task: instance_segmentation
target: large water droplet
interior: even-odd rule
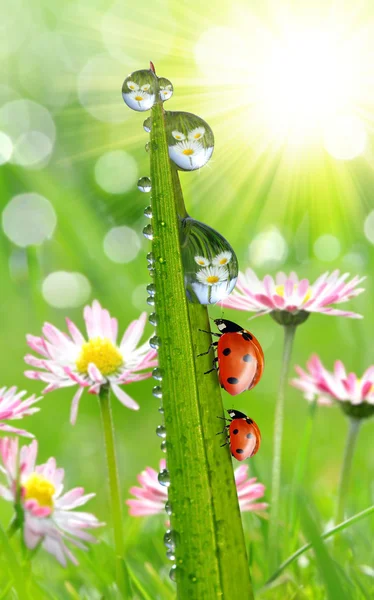
[[[144,209],[144,216],[147,218],[151,219],[153,216],[152,210],[152,206],[150,205]]]
[[[151,181],[149,177],[145,176],[142,176],[138,181],[137,185],[138,189],[142,192],[147,193],[151,191]]]
[[[152,372],[152,376],[155,380],[162,381],[163,377],[163,373],[161,369],[159,367],[155,367]],[[149,320],[150,322],[150,319]]]
[[[212,155],[214,147],[214,136],[212,131],[208,124],[201,118],[190,113],[182,112],[165,112],[166,132],[170,159],[176,164],[179,169],[187,171],[195,170],[205,165]]]
[[[165,487],[169,487],[170,485],[170,475],[168,470],[166,469],[164,469],[160,471],[158,475],[158,481],[160,484],[161,485]]]
[[[166,428],[162,425],[161,425],[156,428],[156,434],[157,436],[162,438],[166,438],[167,432],[166,433]]]
[[[143,123],[143,127],[146,132],[150,134],[152,122],[152,118],[151,117],[147,117]]]
[[[165,440],[164,439],[161,443],[160,448],[162,452],[166,452],[167,450],[167,441]]]
[[[155,298],[153,296],[149,296],[146,301],[149,306],[155,306]]]
[[[175,552],[173,550],[169,550],[166,552],[166,556],[169,560],[174,561],[175,561],[176,555],[175,557]]]
[[[167,501],[165,504],[165,511],[168,516],[171,516],[172,514],[172,506],[170,502],[171,501]]]
[[[151,263],[149,264],[153,265],[155,261],[154,260],[154,256],[152,252],[149,252],[146,256],[148,263]]]
[[[173,94],[173,86],[171,82],[167,79],[162,77],[158,79],[159,85],[159,95],[161,100],[164,101],[170,99]]]
[[[156,327],[158,324],[158,317],[156,313],[154,312],[153,312],[149,314],[148,320],[150,324]]]
[[[175,550],[179,540],[179,536],[177,532],[173,530],[169,529],[165,532],[164,537],[164,545],[170,550],[176,551]]]
[[[161,339],[157,336],[156,335],[150,338],[149,343],[151,347],[152,348],[157,350],[161,345]]]
[[[131,109],[142,112],[151,109],[155,103],[157,86],[158,87],[157,78],[153,72],[149,70],[139,70],[130,74],[124,81],[122,88],[122,95],[125,102]]]
[[[171,569],[170,568],[169,576],[172,581],[176,582],[177,580],[177,573],[178,569],[177,565],[173,565]]]
[[[153,396],[159,399],[162,398],[162,390],[161,386],[157,385],[159,386],[154,386],[152,392]]]
[[[146,285],[146,289],[149,295],[151,296],[155,296],[156,292],[156,287],[154,283],[153,283]]]
[[[229,295],[235,286],[238,275],[238,262],[233,249],[221,234],[204,224],[189,217],[182,221],[182,256],[185,278],[186,293],[189,300],[194,303],[207,304],[215,304]]]
[[[143,229],[143,236],[150,240],[153,240],[153,229],[151,224],[147,224]]]

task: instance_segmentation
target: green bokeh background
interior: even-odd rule
[[[210,165],[199,172],[180,174],[187,208],[192,216],[216,228],[234,246],[242,269],[253,265],[259,275],[292,270],[312,280],[324,271],[336,269],[366,276],[365,293],[345,306],[365,316],[360,321],[313,314],[298,330],[292,363],[302,365],[316,351],[329,369],[338,358],[359,375],[374,362],[372,334],[374,328],[372,271],[374,256],[373,246],[364,235],[364,221],[374,206],[372,194],[374,179],[370,157],[371,135],[366,154],[351,161],[336,161],[318,143],[293,155],[269,145],[259,154],[260,139],[241,127],[250,116],[250,102],[236,102],[236,88],[207,84],[195,60],[194,48],[201,35],[211,27],[231,26],[233,12],[253,13],[271,26],[276,6],[269,2],[199,4],[198,9],[175,0],[111,3],[107,0],[53,3],[17,1],[0,9],[3,21],[0,46],[3,51],[0,106],[15,99],[31,99],[48,109],[56,126],[56,142],[49,162],[38,170],[10,164],[0,166],[0,203],[1,211],[15,194],[35,192],[48,198],[57,213],[57,226],[52,238],[37,248],[19,249],[0,230],[1,332],[1,385],[14,385],[39,393],[42,385],[24,378],[25,333],[39,334],[44,320],[64,329],[64,316],[83,326],[82,307],[58,309],[49,306],[41,294],[41,283],[48,274],[58,270],[83,272],[92,286],[91,300],[96,298],[119,319],[120,332],[147,307],[145,286],[150,282],[145,257],[150,245],[142,238],[140,254],[129,264],[112,263],[103,251],[103,237],[114,226],[127,225],[140,234],[146,220],[142,215],[148,199],[133,186],[129,193],[107,194],[95,180],[95,163],[106,151],[125,150],[137,161],[139,177],[149,173],[149,158],[143,149],[148,137],[141,126],[146,114],[132,112],[122,103],[121,82],[131,70],[148,67],[149,58],[155,62],[158,74],[173,81],[175,92],[166,108],[194,112],[209,122],[215,134],[215,151]],[[50,393],[41,401],[41,412],[27,420],[27,428],[34,432],[40,444],[40,461],[53,455],[66,470],[66,486],[80,485],[98,494],[89,507],[103,520],[107,520],[104,458],[97,398],[85,394],[75,428],[68,423],[72,389]],[[147,464],[155,468],[162,456],[155,430],[160,421],[156,400],[151,396],[152,380],[125,387],[142,408],[134,413],[113,401],[123,494],[125,499],[138,474]],[[264,484],[270,485],[273,417],[282,350],[282,329],[266,315],[247,324],[263,345],[267,362],[263,378],[255,390],[236,399],[235,408],[249,413],[261,427],[263,437],[261,450],[249,465]],[[323,525],[332,519],[347,422],[339,407],[321,408],[317,411],[308,470],[305,479],[305,491],[317,507]],[[351,515],[373,503],[373,422],[364,423],[355,456],[348,510]],[[308,410],[307,403],[298,391],[290,387],[287,394],[283,462],[284,495],[290,484]],[[161,540],[163,517],[146,523],[126,517],[130,545],[139,557],[166,571]],[[278,229],[287,244],[287,257],[254,265],[249,246],[258,234]],[[371,563],[368,523],[351,534],[356,565]],[[337,237],[341,247],[334,261],[319,260],[314,253],[315,240],[326,233]],[[224,316],[246,324],[250,315],[224,310]],[[5,524],[11,513],[4,501],[0,505],[0,521]],[[247,531],[260,529],[256,517],[246,516]],[[325,12],[327,3],[313,3],[313,11]],[[222,310],[216,306],[209,311],[212,317],[221,316]],[[227,48],[228,53],[235,66],[235,48]],[[374,13],[368,9],[361,17],[371,19]],[[262,580],[261,570],[254,570],[255,579]],[[231,408],[232,399],[225,395],[225,405]],[[309,3],[301,3],[307,16]],[[147,325],[146,336],[152,333],[151,325]]]

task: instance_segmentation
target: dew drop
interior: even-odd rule
[[[167,441],[165,440],[164,439],[161,443],[160,448],[162,452],[166,453],[167,449]]]
[[[143,123],[143,127],[146,132],[150,134],[152,122],[152,118],[151,117],[147,117]]]
[[[150,338],[149,343],[151,347],[152,348],[158,350],[161,345],[161,339],[157,336],[156,335]]]
[[[191,574],[190,573],[189,578],[192,583],[196,583],[197,581],[197,577],[195,576],[197,575]]]
[[[169,550],[166,552],[166,556],[169,560],[174,561],[175,561],[175,554],[173,550]]]
[[[182,223],[182,257],[185,279],[186,295],[190,302],[204,304],[214,304],[227,297],[235,287],[238,275],[238,262],[234,250],[221,234],[204,224],[187,216]]]
[[[172,514],[172,507],[170,501],[167,501],[165,504],[165,511],[168,516],[171,516]]]
[[[149,141],[145,144],[145,151],[148,153],[150,151],[151,145]]]
[[[153,283],[146,285],[146,289],[149,295],[151,296],[155,296],[156,292],[156,287],[154,283]]]
[[[149,264],[148,263],[147,268],[149,272],[149,275],[152,277],[154,277],[155,270],[153,266],[154,265]]]
[[[157,367],[153,369],[152,373],[152,377],[157,380],[160,381],[162,381],[163,377],[163,373],[161,369],[158,367]]]
[[[150,324],[156,327],[158,324],[158,317],[156,313],[154,312],[153,312],[149,314],[148,320]]]
[[[149,177],[145,176],[142,176],[138,181],[137,185],[138,189],[142,192],[147,193],[151,191],[151,181]]]
[[[200,168],[206,164],[212,155],[214,147],[214,135],[209,125],[202,119],[194,114],[183,112],[165,112],[166,132],[170,159],[176,164],[179,169],[186,171],[191,171]]]
[[[122,88],[122,93],[123,99],[129,108],[141,112],[150,110],[155,103],[156,98],[157,78],[153,72],[149,70],[139,70],[130,74],[124,81]]]
[[[143,236],[150,240],[153,240],[153,229],[151,224],[147,224],[143,229]]]
[[[169,487],[170,485],[170,475],[168,470],[166,469],[164,469],[160,471],[158,475],[158,481],[160,484],[161,485],[165,487]]]
[[[152,206],[148,205],[144,210],[144,216],[147,218],[151,219],[153,215],[152,212]]]
[[[153,396],[159,399],[162,398],[162,390],[161,386],[157,385],[158,386],[154,386],[152,392]]]
[[[169,529],[165,532],[164,537],[164,545],[170,550],[176,551],[175,550],[179,540],[179,536],[177,532],[173,530]]]
[[[146,301],[149,306],[155,306],[155,298],[152,296],[148,296]]]
[[[165,264],[166,261],[165,260],[163,257],[159,257],[158,260],[159,263],[161,264]]]
[[[158,408],[158,412],[161,414],[164,414],[164,410],[163,406],[161,406]]]
[[[154,256],[152,252],[149,252],[146,257],[149,264],[153,265],[155,261],[154,260]]]
[[[167,79],[162,77],[158,79],[159,85],[159,94],[160,98],[163,102],[168,100],[169,99],[170,99],[173,94],[173,87],[172,83]]]
[[[178,567],[175,565],[173,565],[170,570],[169,575],[170,579],[175,582],[176,582],[177,578],[177,571]]]
[[[156,431],[156,435],[161,438],[165,439],[167,434],[166,432],[166,428],[162,425],[158,426],[157,425]]]

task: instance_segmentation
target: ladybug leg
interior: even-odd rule
[[[198,357],[206,355],[210,353],[210,351],[216,347],[217,347],[218,343],[219,342],[212,342],[209,347],[207,351],[198,355]]]
[[[206,374],[210,373],[214,371],[217,371],[218,367],[217,365],[218,359],[218,357],[215,357],[213,360],[213,367],[209,370],[206,372],[203,373]]]
[[[226,439],[225,443],[220,446],[221,447],[223,447],[229,444],[230,439],[228,435],[228,437]]]
[[[199,329],[199,331],[204,332],[211,335],[215,337],[221,337],[222,334],[220,334],[213,332],[205,330]]]

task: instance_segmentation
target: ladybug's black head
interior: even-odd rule
[[[227,411],[231,419],[246,419],[248,418],[247,415],[239,411],[232,409],[227,410]]]
[[[243,328],[235,323],[231,321],[223,319],[217,319],[214,321],[216,325],[220,332],[225,333],[230,333],[239,332],[243,331]]]

